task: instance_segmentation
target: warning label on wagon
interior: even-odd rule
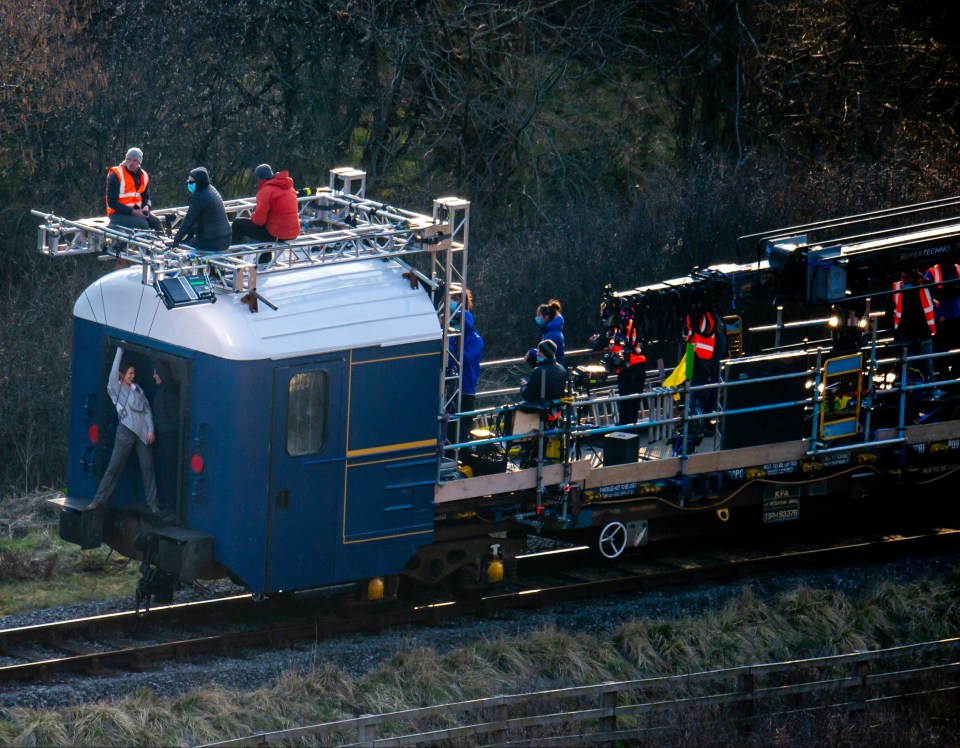
[[[799,520],[800,486],[770,486],[765,489],[763,504],[763,523],[770,523]]]

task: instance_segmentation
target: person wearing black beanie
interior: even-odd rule
[[[536,356],[537,365],[531,373],[529,379],[522,384],[520,395],[526,402],[539,402],[557,400],[563,395],[568,376],[567,369],[556,361],[557,346],[551,339],[544,339],[538,344]]]

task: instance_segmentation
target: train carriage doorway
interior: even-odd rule
[[[344,432],[342,412],[344,374],[344,361],[336,357],[307,365],[283,367],[274,371],[274,403],[268,519],[267,563],[265,573],[266,590],[273,591],[315,586],[317,578],[330,578],[333,574],[339,515],[342,500],[344,473]]]

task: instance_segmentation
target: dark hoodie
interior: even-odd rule
[[[231,240],[231,227],[228,220],[221,195],[211,183],[207,169],[203,167],[197,167],[189,173],[196,183],[196,190],[190,197],[187,212],[174,238],[173,247],[185,241],[198,251],[219,252],[227,250]]]
[[[527,402],[550,401],[558,399],[564,394],[568,373],[565,367],[559,364],[553,356],[544,356],[544,360],[533,369],[527,382],[522,385],[520,393],[522,398]]]

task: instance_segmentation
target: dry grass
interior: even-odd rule
[[[549,625],[518,636],[489,638],[443,653],[424,647],[402,649],[363,677],[350,677],[332,663],[280,675],[269,686],[246,694],[213,687],[162,700],[143,690],[115,703],[98,703],[54,711],[10,709],[0,721],[0,744],[37,745],[193,745],[207,741],[384,712],[495,695],[718,668],[733,665],[846,652],[852,649],[909,643],[951,635],[960,629],[959,569],[931,580],[910,584],[881,583],[854,597],[804,586],[765,602],[747,586],[730,602],[703,615],[672,619],[638,619],[625,623],[608,636],[573,633]],[[951,726],[958,716],[956,702],[948,699],[928,699],[922,704],[896,705],[896,711],[871,711],[868,720],[854,721],[828,712],[757,719],[748,735],[724,713],[687,714],[667,722],[667,733],[651,733],[651,740],[667,745],[720,745],[735,742],[752,745],[796,746],[817,744],[858,745],[866,740],[879,745],[956,743]],[[410,726],[394,725],[392,735],[411,730]],[[435,720],[434,727],[450,723],[446,718]],[[342,735],[344,741],[356,740],[356,735]]]
[[[46,530],[56,525],[56,513],[48,506],[47,501],[59,497],[61,493],[51,489],[23,494],[12,494],[0,498],[0,541],[21,538],[31,533]]]
[[[330,663],[306,671],[281,673],[270,686],[246,694],[211,687],[171,699],[160,699],[143,690],[114,703],[95,703],[56,711],[9,709],[0,718],[0,744],[33,745],[190,745],[234,736],[493,695],[713,669],[749,663],[817,656],[946,637],[960,631],[960,568],[932,579],[910,584],[881,581],[852,598],[835,591],[802,586],[769,600],[760,599],[747,585],[730,601],[701,615],[671,619],[636,618],[603,638],[547,626],[516,637],[492,637],[443,653],[427,647],[404,648],[363,677],[352,678]],[[57,538],[56,517],[45,507],[49,492],[0,500],[0,613],[132,593],[137,574],[134,565],[108,555],[106,549],[85,553]],[[866,738],[883,745],[942,742],[949,733],[944,726],[957,717],[956,704],[936,705],[890,722],[897,728],[877,741],[868,726],[834,718],[812,719],[805,714],[760,725],[745,743],[790,746],[824,742],[852,745]],[[718,715],[703,713],[670,724],[669,745],[722,744],[744,738]],[[873,724],[885,724],[886,713],[872,716]],[[392,730],[396,735],[413,727],[397,725]],[[436,720],[434,728],[450,721]]]
[[[84,601],[118,597],[132,597],[138,576],[136,565],[111,553],[105,546],[92,551],[82,551],[76,546],[59,539],[57,514],[47,506],[47,500],[60,495],[53,490],[0,498],[0,615],[7,615],[24,610],[61,606]]]

